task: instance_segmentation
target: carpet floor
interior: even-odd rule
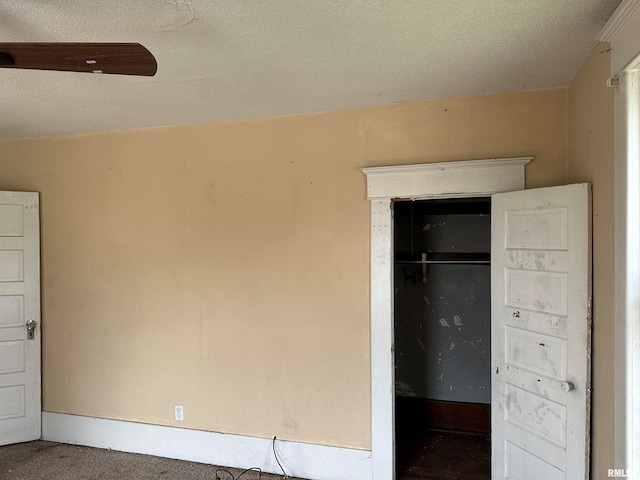
[[[152,479],[175,480],[257,480],[282,480],[282,476],[251,471],[240,476],[242,470],[158,457],[43,441],[25,443],[0,447],[0,480],[148,480]]]

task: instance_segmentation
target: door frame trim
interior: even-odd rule
[[[640,142],[637,134],[631,135],[640,120],[638,108],[640,104],[640,56],[635,64],[619,74],[620,82],[615,101],[615,227],[615,274],[614,279],[615,301],[614,307],[615,325],[615,363],[616,369],[614,393],[615,416],[614,421],[615,468],[622,468],[628,472],[640,472],[640,431],[640,402],[638,398],[640,386],[637,380],[637,372],[640,367],[640,305],[638,293],[640,282],[640,252],[637,246],[640,239],[640,222],[636,216],[640,200],[637,184],[640,174]]]
[[[393,199],[410,200],[444,198],[489,196],[496,193],[525,189],[525,167],[534,157],[508,158],[366,168],[361,169],[367,178],[367,197],[371,202],[371,251],[370,284],[371,397],[371,435],[373,480],[387,480],[395,478],[395,411],[393,292]]]
[[[637,248],[640,237],[640,224],[636,214],[640,199],[637,184],[640,173],[640,142],[638,137],[630,134],[635,126],[636,133],[640,115],[638,111],[640,70],[640,0],[624,0],[618,7],[598,36],[598,41],[609,42],[611,47],[611,75],[619,78],[614,107],[614,141],[615,145],[614,176],[615,189],[614,200],[615,228],[614,234],[615,258],[614,282],[615,298],[614,310],[615,326],[614,447],[614,468],[621,468],[628,472],[640,472],[640,385],[637,381],[636,373],[640,367],[640,297],[637,292],[640,284],[640,253]],[[632,107],[630,99],[635,103]]]

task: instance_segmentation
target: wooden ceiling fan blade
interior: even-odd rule
[[[0,43],[0,68],[13,68],[78,72],[112,74],[148,76],[154,76],[157,70],[157,63],[153,55],[144,47],[137,43]]]
[[[13,58],[7,54],[3,52],[0,52],[0,66],[10,66],[14,64]]]

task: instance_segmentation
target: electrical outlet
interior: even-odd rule
[[[182,405],[176,404],[174,406],[175,420],[178,421],[184,421],[184,406]]]

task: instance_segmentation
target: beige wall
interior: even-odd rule
[[[610,74],[610,56],[607,44],[600,44],[595,49],[569,87],[567,96],[568,142],[568,182],[591,182],[593,190],[593,283],[594,292],[593,344],[592,448],[592,478],[607,478],[607,469],[614,467],[613,451],[614,387],[614,267],[613,243],[614,223],[614,90],[605,86]]]
[[[398,164],[531,155],[537,157],[527,168],[527,186],[559,185],[566,182],[566,92],[562,89],[447,100],[305,116],[77,136],[0,142],[0,189],[42,192],[43,373],[44,407],[47,411],[173,425],[173,403],[185,404],[185,427],[360,448],[370,448],[369,293],[369,209],[361,167]]]

